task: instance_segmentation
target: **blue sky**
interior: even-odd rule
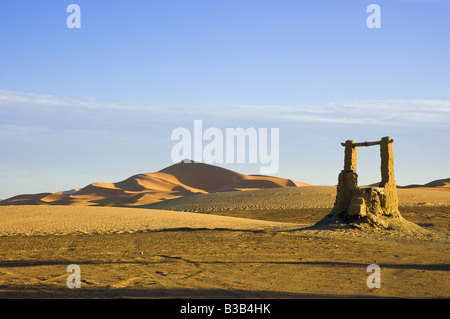
[[[340,143],[348,139],[359,141],[375,140],[388,135],[394,138],[397,184],[423,183],[450,176],[450,20],[450,0],[401,0],[379,1],[346,0],[294,1],[257,0],[61,1],[17,1],[0,2],[0,198],[26,193],[51,192],[84,186],[92,182],[116,182],[136,173],[153,172],[172,164],[170,153],[174,143],[169,136],[176,127],[192,128],[194,119],[202,119],[204,127],[280,128],[280,170],[276,175],[314,184],[333,185],[343,164],[343,150]],[[377,147],[358,150],[360,184],[379,181],[379,160]],[[68,29],[66,7],[73,2],[81,7],[81,29]],[[368,29],[366,7],[373,2],[381,7],[381,29]],[[259,164],[224,164],[220,166],[245,173],[258,174]]]

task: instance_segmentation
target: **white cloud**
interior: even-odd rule
[[[447,126],[450,121],[450,100],[410,100],[401,99],[397,100],[360,100],[334,101],[326,104],[312,105],[282,106],[268,105],[257,106],[253,105],[240,105],[230,106],[226,108],[228,112],[223,112],[223,115],[230,114],[233,116],[244,115],[275,120],[281,120],[307,122],[334,123],[361,124],[389,125],[398,126],[409,126],[413,125],[424,126],[436,125],[441,126]]]
[[[67,96],[60,96],[40,94],[7,91],[5,90],[0,90],[0,106],[15,106],[39,108],[64,108],[62,107],[70,108],[103,109],[131,109],[129,105],[100,101],[90,98],[75,98]]]
[[[249,118],[258,120],[325,123],[362,124],[397,126],[443,126],[447,127],[450,122],[450,100],[415,100],[401,99],[379,100],[353,100],[333,101],[328,103],[313,105],[224,105],[191,106],[187,105],[179,106],[161,106],[135,105],[101,101],[90,98],[77,98],[0,90],[0,112],[3,124],[15,125],[14,121],[19,119],[23,125],[23,118],[28,116],[27,123],[39,122],[39,118],[45,120],[45,112],[63,111],[50,119],[55,122],[60,117],[67,117],[71,115],[80,119],[86,118],[87,123],[94,120],[98,121],[104,118],[112,123],[120,123],[128,121],[144,124],[159,123],[163,122],[171,125],[179,121],[184,121],[192,119],[210,119],[231,120],[241,118]],[[33,110],[28,115],[26,110]]]
[[[339,114],[348,114],[355,118],[363,120],[368,119],[374,120],[380,124],[405,125],[446,125],[450,120],[450,100],[410,100],[400,99],[398,100],[361,100],[349,101],[333,102],[336,108],[339,112],[336,116],[340,117]]]

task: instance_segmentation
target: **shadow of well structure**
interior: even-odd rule
[[[345,146],[344,165],[344,169],[340,172],[338,180],[336,200],[332,211],[326,218],[336,217],[346,222],[363,221],[369,221],[380,218],[386,217],[401,218],[398,206],[398,201],[396,185],[394,174],[393,139],[388,136],[378,141],[358,143],[352,140],[348,140],[340,145]],[[376,146],[378,144],[380,148],[381,166],[381,181],[377,187],[358,187],[358,176],[356,171],[357,159],[357,147],[363,147]]]

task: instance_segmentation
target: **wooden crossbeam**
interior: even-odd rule
[[[376,145],[380,145],[382,143],[381,139],[380,141],[366,142],[368,141],[364,142],[356,143],[354,142],[349,145],[352,147],[364,147]],[[389,143],[391,143],[395,140],[391,139],[390,139],[386,142]],[[346,143],[341,143],[342,146],[346,146]]]

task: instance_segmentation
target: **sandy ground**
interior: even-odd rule
[[[6,237],[1,239],[0,297],[5,298],[60,297],[64,298],[91,297],[111,298],[116,297],[201,298],[309,298],[403,297],[422,298],[449,297],[449,274],[448,243],[436,242],[419,242],[389,238],[361,238],[339,234],[328,234],[309,232],[265,232],[204,230],[198,231],[157,232],[126,234],[85,235],[25,237]],[[81,267],[81,289],[66,288],[66,266],[75,263]],[[366,284],[368,274],[365,269],[373,262],[381,266],[381,289],[369,289]]]
[[[324,230],[309,228],[330,211],[328,207],[314,207],[313,203],[332,196],[332,188],[316,188],[317,199],[303,200],[303,207],[276,209],[231,209],[210,210],[203,214],[131,208],[45,206],[6,206],[0,208],[0,298],[284,298],[364,298],[369,297],[450,298],[450,276],[449,237],[450,231],[448,198],[450,192],[434,192],[428,196],[424,193],[408,190],[399,190],[402,216],[430,231],[434,235],[418,237],[389,231],[362,232],[358,230]],[[69,264],[78,264],[81,270],[81,289],[69,289],[65,283],[69,275],[66,271]],[[367,266],[375,263],[381,267],[381,288],[368,288],[366,282],[368,277]],[[237,192],[229,192],[221,196],[235,196]],[[255,192],[241,195],[257,197]],[[293,190],[287,187],[285,197]],[[260,190],[261,197],[266,198],[267,194]],[[229,206],[235,202],[229,198]]]
[[[37,236],[42,235],[115,234],[144,232],[198,230],[214,229],[235,231],[240,230],[254,231],[263,230],[271,230],[275,231],[298,228],[296,224],[250,219],[192,213],[187,214],[182,212],[144,209],[99,207],[47,206],[5,206],[0,208],[0,236]]]
[[[303,187],[273,188],[269,189],[254,190],[220,193],[200,194],[178,198],[143,206],[147,208],[200,212],[254,209],[264,210],[271,209],[290,209],[313,208],[332,208],[336,197],[336,186],[305,186]],[[424,189],[418,188],[413,188],[409,189],[398,189],[399,206],[414,206],[418,207],[431,206],[450,206],[450,188],[439,189],[435,188]]]

